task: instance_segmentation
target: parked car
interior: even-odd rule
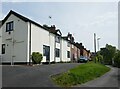
[[[88,58],[84,56],[80,56],[79,60],[78,58],[78,63],[86,63],[88,60]]]

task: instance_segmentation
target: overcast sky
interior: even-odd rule
[[[80,42],[88,49],[92,51],[94,50],[93,41],[93,34],[96,33],[97,37],[99,37],[101,38],[99,42],[100,42],[100,48],[105,46],[106,44],[110,44],[116,46],[117,48],[118,44],[118,2],[17,2],[11,1],[13,2],[2,2],[2,15],[0,18],[1,19],[3,19],[7,14],[10,10],[13,10],[41,24],[41,25],[46,24],[50,25],[52,24],[56,25],[57,28],[60,29],[64,37],[68,32],[72,33],[74,35],[75,39],[76,42]],[[52,19],[47,18],[51,15]],[[6,1],[8,0],[3,0]],[[1,3],[0,5],[1,7]]]

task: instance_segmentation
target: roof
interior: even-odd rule
[[[45,27],[32,20],[28,19],[30,18],[24,17],[24,16],[17,13],[11,10],[10,11],[7,16],[6,16],[2,22],[2,26],[4,24],[7,19],[8,19],[11,14],[12,14],[26,22],[31,22],[31,23],[36,25],[37,26],[42,28],[50,32],[51,33],[58,35],[59,35],[57,32],[60,32],[60,36],[61,34],[62,35],[61,31],[59,29],[57,30],[52,30],[48,27]]]
[[[49,32],[54,34],[57,35],[61,36],[62,34],[60,30],[59,29],[55,30],[57,29],[53,30],[49,28],[51,27],[45,27],[30,19],[24,16],[19,14],[14,11],[10,10],[10,11],[5,18],[1,21],[0,22],[0,28],[2,26],[9,17],[11,14],[12,14],[26,22],[29,22],[35,25],[44,29],[45,30],[49,31]],[[74,37],[72,37],[72,34],[68,33],[68,35],[64,37],[62,37],[63,39],[68,41],[71,43],[72,44],[76,45],[76,43],[74,41]],[[81,48],[85,49],[83,48],[85,47],[81,45],[80,49]],[[72,41],[68,40],[68,36],[71,40]],[[57,33],[58,31],[60,34],[60,35]],[[78,45],[80,46],[80,44]]]
[[[4,24],[7,19],[8,19],[11,14],[12,14],[26,22],[31,22],[33,24],[37,25],[37,26],[42,28],[48,31],[48,29],[39,24],[34,21],[29,19],[30,18],[24,17],[24,16],[17,13],[11,10],[10,11],[6,17],[2,20],[2,26]]]
[[[57,32],[60,32],[60,37],[62,35],[61,31],[59,29],[57,30],[49,29],[49,32],[54,34],[59,35]]]
[[[67,36],[63,36],[62,38],[68,41],[72,44],[75,45],[74,38],[72,35],[73,34],[68,33]],[[68,38],[69,38],[69,39],[68,40]]]
[[[51,25],[51,27],[47,26],[49,25],[44,24],[43,27],[50,30],[49,31],[49,32],[60,36],[63,34],[61,32],[58,28],[57,31],[55,25]],[[58,32],[59,32],[59,33],[58,34]]]

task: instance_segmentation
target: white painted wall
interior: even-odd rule
[[[56,48],[60,49],[60,43],[57,43],[56,41]]]
[[[50,48],[50,62],[53,62],[54,61],[55,51],[54,53],[55,47],[55,35],[51,33],[49,33],[50,35],[49,36]]]
[[[31,48],[32,46],[31,50],[32,48],[31,53],[32,55],[32,52],[38,52],[42,53],[43,56],[43,48],[43,45],[50,46],[50,62],[53,62],[54,60],[55,52],[54,54],[55,46],[55,35],[51,33],[50,33],[44,29],[37,26],[33,24],[31,26],[32,31],[31,29],[32,36],[31,34]],[[43,58],[42,62],[46,62],[46,56],[44,56],[43,57]],[[59,44],[58,43],[58,48],[60,48]]]
[[[62,52],[62,61],[65,62],[70,61],[70,58],[67,58],[67,51],[70,51],[70,47],[67,46],[67,41],[63,39],[62,40],[62,50],[61,48]],[[70,52],[70,54],[71,54],[71,53]]]
[[[60,48],[61,46],[61,41],[60,39],[60,43],[54,42],[56,43],[55,47],[56,46],[55,48],[60,49],[60,55],[61,55],[61,48]],[[61,61],[60,57],[55,57],[55,62],[60,62]]]
[[[7,44],[6,45],[6,50],[5,54],[2,55],[3,59],[3,62],[11,62],[13,58],[14,63],[15,62],[29,62],[29,42],[30,38],[29,40],[30,33],[29,35],[30,31],[30,24],[29,22],[25,22],[13,15],[12,14],[4,24],[2,27],[3,31],[2,29],[2,36],[3,34],[2,38],[3,38],[1,43]],[[60,53],[61,56],[59,57],[55,57],[55,62],[60,62],[61,58],[62,60],[63,61],[70,61],[70,58],[67,58],[67,51],[70,51],[70,47],[67,46],[67,41],[62,39],[61,40],[62,47],[60,44],[61,43],[55,43],[55,34],[50,33],[44,29],[35,25],[31,23],[31,55],[33,51],[34,52],[39,52],[43,54],[43,45],[50,46],[50,62],[54,61],[55,52],[55,48],[57,48],[61,50]],[[11,31],[11,34],[8,34],[8,32],[6,32],[6,23],[12,21],[14,21],[14,31]],[[42,62],[46,62],[46,58],[44,55],[43,58]],[[12,38],[13,40],[13,37],[16,42],[13,47],[13,45]],[[12,40],[7,40],[7,39],[11,39]]]
[[[71,47],[68,47],[67,45],[67,51],[70,51],[70,58],[67,58],[67,61],[71,61]],[[70,45],[71,45],[71,44],[70,43]]]
[[[27,45],[28,35],[28,27],[26,22],[25,22],[13,15],[11,15],[7,20],[2,27],[3,31],[2,29],[2,33],[3,37],[2,35],[3,40],[2,38],[2,43],[6,44],[6,50],[5,54],[2,55],[3,61],[4,62],[11,62],[13,58],[14,63],[15,62],[26,62],[27,60],[27,47],[28,43]],[[14,21],[14,31],[11,31],[11,34],[8,34],[8,32],[6,32],[6,23],[11,21]],[[14,41],[16,41],[14,45],[13,47],[13,43],[12,40],[6,40],[9,39],[13,39],[14,37]]]

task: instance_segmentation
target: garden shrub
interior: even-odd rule
[[[40,64],[43,58],[42,54],[38,52],[33,52],[32,55],[32,60],[33,64]]]

